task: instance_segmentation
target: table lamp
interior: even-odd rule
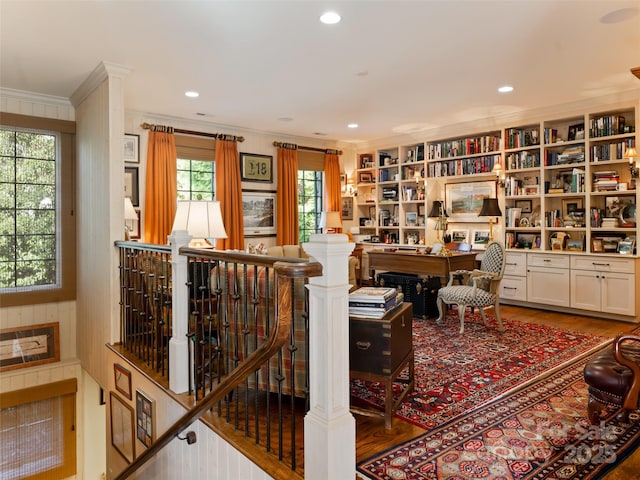
[[[323,233],[335,233],[335,229],[342,228],[341,212],[337,211],[327,211],[321,213],[320,222],[319,226],[323,229]]]
[[[138,217],[131,200],[130,197],[124,197],[124,209],[125,231],[125,240],[131,240],[131,233],[133,230],[133,224],[128,222],[138,221]]]
[[[172,231],[178,230],[187,231],[192,238],[189,246],[198,248],[207,247],[211,245],[209,238],[214,239],[227,238],[227,234],[223,223],[219,201],[178,201],[177,208]]]
[[[489,224],[490,228],[489,233],[489,242],[493,242],[493,235],[492,231],[493,225],[493,217],[498,217],[502,216],[501,210],[500,210],[497,198],[484,198],[481,210],[479,216],[489,216]]]
[[[640,160],[638,160],[638,155],[636,149],[633,147],[627,147],[624,153],[623,157],[628,159],[630,166],[630,172],[632,178],[638,178],[639,168],[640,170]]]
[[[437,218],[435,229],[440,231],[440,241],[442,244],[442,248],[439,250],[438,255],[443,256],[450,256],[451,252],[446,248],[444,240],[444,233],[447,228],[447,214],[442,201],[437,200],[432,203],[432,207],[429,213],[428,218]]]

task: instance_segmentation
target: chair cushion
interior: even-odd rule
[[[447,303],[456,303],[465,305],[486,306],[493,305],[497,296],[483,289],[477,288],[474,295],[472,286],[460,285],[441,287],[438,292],[438,297],[442,297]]]

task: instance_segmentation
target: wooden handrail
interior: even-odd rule
[[[291,321],[290,310],[293,299],[292,284],[286,279],[315,277],[322,275],[322,265],[316,262],[303,263],[281,262],[275,262],[273,266],[278,276],[278,311],[277,320],[265,343],[247,357],[246,361],[242,362],[196,405],[179,419],[146,450],[130,464],[117,476],[115,480],[123,480],[129,477],[167,445],[181,432],[211,408],[227,394],[246,379],[279,350],[289,338]]]

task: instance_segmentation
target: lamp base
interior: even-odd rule
[[[440,256],[444,256],[448,257],[452,256],[452,252],[443,244],[442,248],[440,250],[437,255]]]

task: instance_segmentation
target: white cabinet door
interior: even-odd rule
[[[601,311],[601,274],[595,271],[583,270],[571,270],[571,307],[587,310]]]
[[[602,310],[604,312],[625,315],[635,316],[636,293],[634,287],[635,276],[631,274],[606,272],[608,273],[600,273],[601,279],[601,288]]]
[[[529,267],[527,281],[527,299],[529,302],[546,304],[569,307],[570,303],[570,274],[568,269],[562,268]]]

